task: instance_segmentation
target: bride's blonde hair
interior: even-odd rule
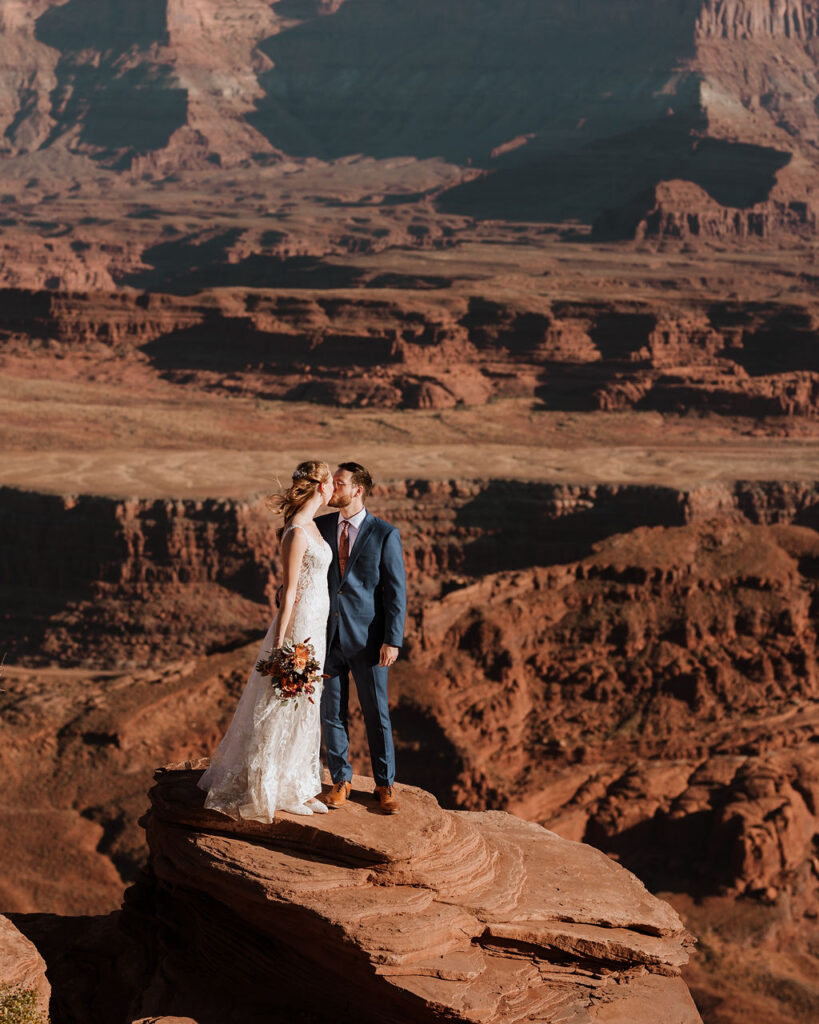
[[[325,462],[311,460],[300,463],[293,473],[291,486],[278,494],[269,495],[266,499],[266,505],[271,511],[284,515],[285,526],[315,495],[320,485],[333,478],[329,465]],[[284,527],[276,533],[281,538]]]

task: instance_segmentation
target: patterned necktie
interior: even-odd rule
[[[338,546],[340,573],[343,577],[345,571],[347,562],[349,557],[350,548],[349,539],[349,522],[345,519],[342,523]]]

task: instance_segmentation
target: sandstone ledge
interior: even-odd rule
[[[689,939],[675,910],[651,895],[637,878],[593,848],[569,841],[504,812],[447,812],[424,790],[400,785],[401,813],[382,817],[372,796],[372,779],[355,777],[352,802],[336,813],[305,818],[283,814],[273,825],[235,821],[202,809],[203,794],[194,785],[205,762],[161,768],[144,823],[151,851],[152,883],[141,882],[129,899],[131,921],[151,919],[156,941],[155,969],[135,1016],[188,1013],[203,1024],[261,1019],[293,1005],[316,1017],[380,1021],[524,1021],[629,1024],[694,1024],[701,1019],[679,974]]]

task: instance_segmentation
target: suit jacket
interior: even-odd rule
[[[343,655],[350,657],[364,655],[377,660],[381,644],[402,647],[406,614],[406,581],[402,547],[399,530],[394,526],[368,512],[359,530],[342,578],[338,558],[338,515],[334,513],[319,517],[315,522],[320,532],[333,550],[333,559],[328,572],[330,599],[330,615],[328,625],[327,650],[337,641]]]

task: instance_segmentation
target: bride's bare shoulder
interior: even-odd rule
[[[309,536],[305,528],[298,524],[288,524],[284,529],[280,539],[281,548],[296,546],[302,546],[306,544]]]
[[[293,546],[302,547],[307,545],[312,540],[320,543],[323,539],[316,527],[312,524],[304,525],[293,523],[286,527],[281,539],[282,548],[289,541],[288,547]]]

